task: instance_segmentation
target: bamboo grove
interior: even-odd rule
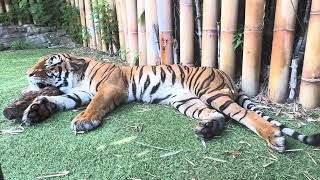
[[[241,87],[249,96],[258,95],[260,83],[264,69],[268,70],[268,96],[273,101],[282,103],[286,101],[295,99],[299,93],[299,102],[306,108],[320,107],[320,0],[301,1],[297,0],[248,0],[244,1],[234,0],[65,0],[67,4],[79,10],[79,17],[83,31],[83,46],[111,53],[118,52],[131,65],[153,65],[178,63],[188,66],[208,66],[221,69],[233,78],[241,76]],[[10,12],[10,0],[0,0],[0,13]],[[36,3],[42,0],[29,0],[29,4]],[[273,22],[266,23],[268,18]],[[264,44],[269,41],[270,46]]]

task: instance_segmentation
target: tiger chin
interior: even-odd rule
[[[74,109],[83,106],[87,106],[86,110],[76,116],[71,123],[71,129],[75,131],[88,131],[96,129],[102,122],[105,116],[121,104],[137,101],[147,103],[153,103],[171,105],[183,114],[198,120],[198,124],[194,133],[205,139],[210,139],[224,131],[224,124],[226,116],[244,125],[266,141],[269,147],[279,152],[284,152],[286,148],[285,136],[289,136],[306,144],[314,146],[320,146],[320,135],[318,134],[308,136],[297,132],[264,114],[244,93],[237,89],[232,80],[222,70],[206,67],[188,67],[180,65],[138,66],[133,67],[116,65],[99,62],[93,59],[85,57],[81,58],[75,57],[69,54],[61,53],[49,55],[41,58],[27,73],[31,89],[42,88],[46,86],[57,86],[63,94],[58,96],[38,96],[24,112],[22,122],[26,125],[42,122],[56,112]]]

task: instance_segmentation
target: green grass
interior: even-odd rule
[[[242,126],[232,122],[228,123],[228,128],[222,135],[206,143],[206,149],[192,131],[197,122],[186,117],[170,107],[154,105],[130,104],[122,106],[107,116],[101,128],[89,133],[76,135],[69,129],[70,121],[77,113],[72,111],[58,113],[43,123],[26,128],[24,132],[16,135],[0,135],[0,162],[6,179],[34,179],[39,176],[65,171],[71,172],[64,179],[128,179],[132,178],[143,179],[275,179],[318,179],[320,175],[320,151],[289,139],[288,144],[290,148],[303,148],[303,151],[281,154],[268,150],[264,141],[256,135]],[[0,51],[0,109],[2,113],[3,108],[19,96],[20,90],[28,84],[24,75],[26,70],[42,55],[58,51],[59,50],[44,50]],[[7,129],[20,125],[7,122],[2,114],[0,116],[0,130]],[[319,131],[319,125],[311,123],[299,130],[306,133]],[[222,163],[211,158],[223,159]],[[143,127],[141,132],[135,127]]]

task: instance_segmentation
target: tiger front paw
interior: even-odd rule
[[[22,120],[22,124],[27,126],[32,124],[33,123],[38,123],[43,121],[48,118],[57,110],[57,106],[53,103],[43,96],[39,96],[32,102],[24,112],[23,115]]]
[[[205,139],[212,139],[213,137],[221,134],[223,130],[224,126],[224,120],[217,120],[213,119],[211,120],[204,120],[200,121],[198,125],[195,129],[195,133],[199,136]]]
[[[101,118],[98,118],[92,115],[88,115],[84,112],[82,112],[73,119],[71,123],[71,127],[70,128],[74,131],[85,131],[85,132],[96,129],[101,123]]]

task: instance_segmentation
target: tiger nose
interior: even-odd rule
[[[28,74],[29,77],[33,76],[35,74],[34,70],[33,72],[29,73]]]
[[[28,72],[27,70],[27,75],[30,77],[36,74],[37,72],[37,70],[29,70]]]

